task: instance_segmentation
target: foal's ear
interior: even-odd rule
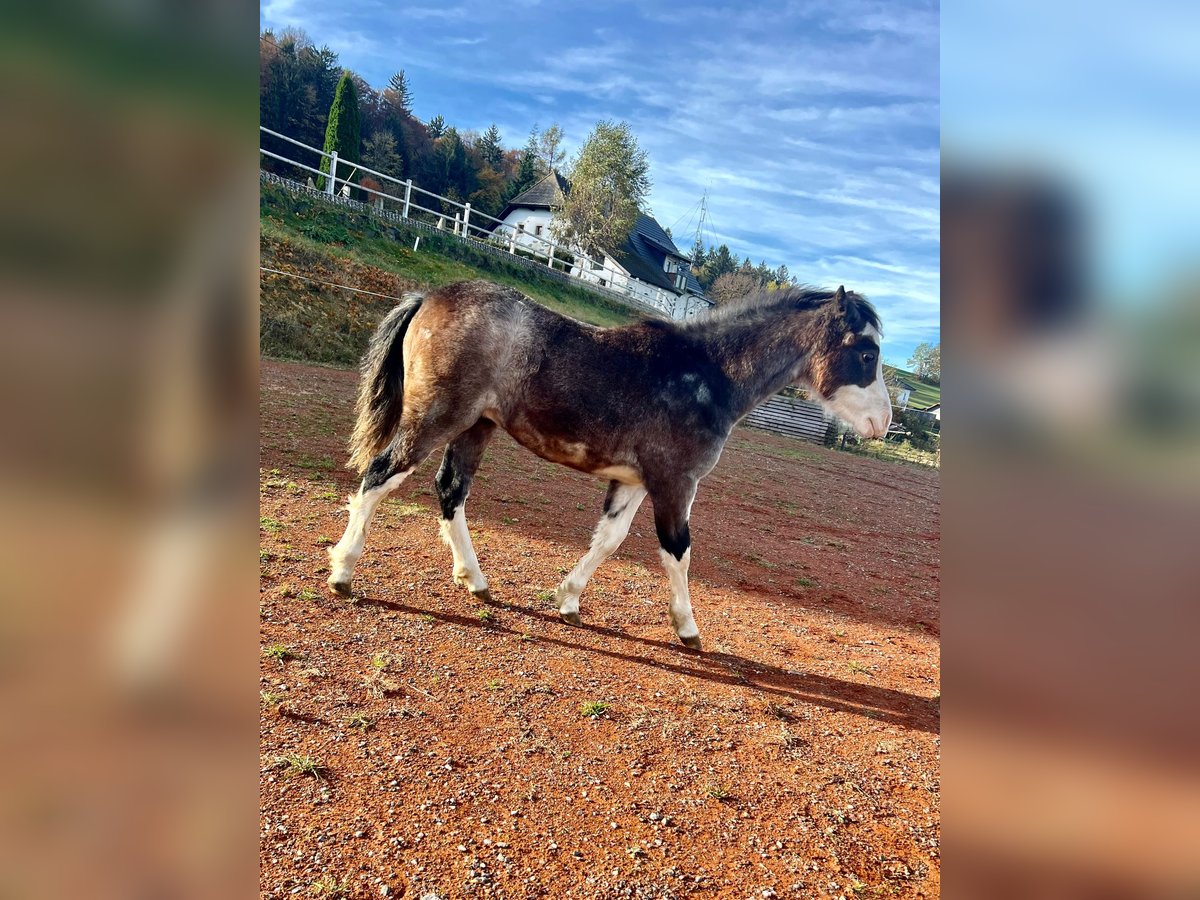
[[[865,324],[865,320],[858,305],[848,304],[844,286],[839,286],[833,297],[837,309],[844,317],[847,327],[851,333],[856,333],[862,330]]]

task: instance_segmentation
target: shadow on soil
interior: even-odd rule
[[[854,683],[818,675],[795,672],[725,653],[691,651],[677,644],[631,635],[612,628],[585,625],[578,630],[640,645],[669,657],[665,659],[597,647],[573,640],[537,635],[538,642],[599,655],[680,675],[824,707],[833,710],[857,714],[900,727],[934,733],[940,730],[940,706],[937,701],[889,689]],[[446,613],[367,596],[356,596],[356,603],[381,607],[408,614],[433,617],[443,622],[521,638],[524,632],[493,622],[485,623],[468,616]],[[557,615],[504,604],[492,604],[505,611],[535,619],[569,632],[577,630],[561,622]]]

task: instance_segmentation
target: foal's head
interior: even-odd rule
[[[812,347],[807,381],[819,400],[835,415],[847,422],[862,438],[881,438],[886,434],[892,418],[890,397],[884,379],[880,347],[880,322],[874,309],[862,296],[839,287],[817,316],[818,333],[808,335]]]

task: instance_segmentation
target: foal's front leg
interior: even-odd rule
[[[671,597],[669,608],[669,620],[678,637],[685,646],[697,650],[701,650],[701,640],[693,616],[688,585],[691,544],[689,526],[690,510],[696,488],[695,483],[676,485],[652,495],[655,513],[655,524],[660,543],[660,555],[670,583]]]
[[[561,617],[570,624],[580,625],[579,600],[582,591],[596,570],[620,545],[628,534],[632,521],[647,493],[642,485],[626,485],[612,480],[609,487],[604,506],[604,515],[595,530],[589,551],[560,584],[556,590],[556,599]]]

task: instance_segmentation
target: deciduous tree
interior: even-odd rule
[[[717,304],[727,303],[745,296],[762,287],[759,281],[753,274],[739,271],[720,275],[713,283],[708,292],[709,297]]]
[[[940,342],[937,344],[921,343],[914,349],[913,354],[908,363],[916,375],[933,383],[940,384]]]
[[[579,246],[589,254],[595,256],[620,246],[628,236],[649,193],[650,183],[646,153],[639,146],[627,123],[607,120],[597,124],[573,162],[570,174],[571,188],[563,207],[555,216],[553,229],[557,238],[566,244]]]
[[[564,137],[562,129],[557,123],[553,123],[550,127],[543,131],[538,138],[538,155],[541,165],[543,174],[553,171],[560,171],[565,158],[565,152],[561,148]]]

